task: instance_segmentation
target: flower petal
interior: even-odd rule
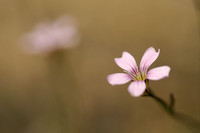
[[[146,71],[151,64],[158,58],[160,51],[160,50],[159,48],[157,53],[153,47],[151,47],[147,49],[144,54],[141,60],[140,64],[140,68],[142,71]]]
[[[127,71],[131,73],[136,73],[138,70],[137,64],[133,56],[127,52],[123,52],[122,57],[120,58],[115,58],[115,61],[118,66]]]
[[[110,84],[113,85],[119,85],[124,84],[130,81],[132,78],[130,75],[123,73],[114,73],[116,74],[112,74],[108,75],[107,79]]]
[[[128,90],[131,95],[135,97],[137,97],[141,96],[144,92],[146,88],[146,85],[144,81],[135,81],[133,82],[129,85]]]
[[[149,72],[148,70],[147,76],[147,79],[152,80],[160,80],[161,79],[169,76],[170,68],[169,66],[160,66],[162,67],[157,67],[153,69],[152,68]]]

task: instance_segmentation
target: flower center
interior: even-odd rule
[[[138,80],[142,81],[140,80],[144,81],[146,78],[146,72],[139,70],[138,69],[135,73],[135,71],[133,72],[129,72],[125,70],[124,71],[124,72],[131,76],[133,79],[133,81],[140,81]]]

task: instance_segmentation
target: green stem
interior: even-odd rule
[[[174,111],[173,106],[168,105],[166,102],[154,94],[153,95],[152,91],[150,91],[148,96],[149,96],[155,100],[157,102],[159,103],[157,104],[161,104],[160,105],[169,115],[173,115],[174,113]]]
[[[149,87],[146,92],[146,96],[148,96],[154,99],[166,112],[167,113],[174,119],[189,129],[194,133],[200,133],[200,121],[196,120],[197,119],[192,118],[189,116],[176,112],[175,113],[174,106],[174,98],[172,94],[170,96],[170,104],[169,104],[154,94],[150,89]]]
[[[65,133],[69,127],[68,126],[68,116],[66,108],[66,103],[63,98],[62,93],[63,90],[62,89],[63,79],[65,79],[63,72],[64,70],[65,64],[64,66],[65,60],[65,56],[63,51],[57,51],[53,53],[52,53],[48,56],[48,60],[49,74],[50,81],[52,89],[52,95],[54,96],[55,104],[55,109],[57,112],[58,123],[60,127],[59,126],[60,130],[61,133]]]

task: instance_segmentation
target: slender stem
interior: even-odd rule
[[[158,105],[159,103],[161,107],[162,105],[162,107],[169,115],[173,115],[175,113],[173,108],[174,100],[173,95],[170,96],[170,101],[171,99],[170,103],[172,104],[169,105],[163,100],[157,96],[151,91],[148,92],[148,96],[149,96],[155,100],[157,103],[158,101]]]
[[[174,102],[175,102],[174,98],[172,94],[170,96],[170,104],[166,104],[168,103],[166,102],[154,94],[150,89],[149,87],[147,92],[146,90],[146,96],[148,96],[154,99],[166,112],[167,113],[174,119],[189,129],[194,133],[200,133],[200,121],[195,119],[191,117],[181,113],[175,112],[174,107]]]
[[[48,58],[49,76],[50,80],[52,89],[52,95],[54,96],[55,100],[55,106],[57,113],[58,122],[60,127],[60,131],[61,133],[65,133],[68,128],[68,117],[66,109],[66,104],[61,93],[62,85],[61,87],[64,77],[63,72],[65,57],[63,51],[57,51],[53,53],[50,54]]]

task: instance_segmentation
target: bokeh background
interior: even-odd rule
[[[151,98],[146,97],[134,98],[127,91],[128,84],[119,86],[112,86],[108,83],[106,78],[108,74],[122,71],[114,62],[114,57],[121,57],[122,51],[128,51],[134,56],[138,64],[145,50],[151,46],[162,49],[160,55],[151,68],[158,66],[167,65],[171,67],[170,77],[156,82],[151,81],[150,84],[156,94],[167,101],[170,93],[174,94],[176,100],[175,109],[200,121],[200,89],[199,85],[200,77],[200,51],[199,20],[198,1],[186,0],[92,0],[1,0],[0,3],[0,116],[0,132],[3,133],[147,133],[191,133],[188,129],[179,123],[170,118]],[[79,25],[79,29],[81,36],[81,43],[75,48],[65,50],[50,56],[39,54],[35,55],[27,54],[22,48],[20,42],[20,38],[40,22],[46,19],[53,20],[64,14],[69,14],[75,17]]]

